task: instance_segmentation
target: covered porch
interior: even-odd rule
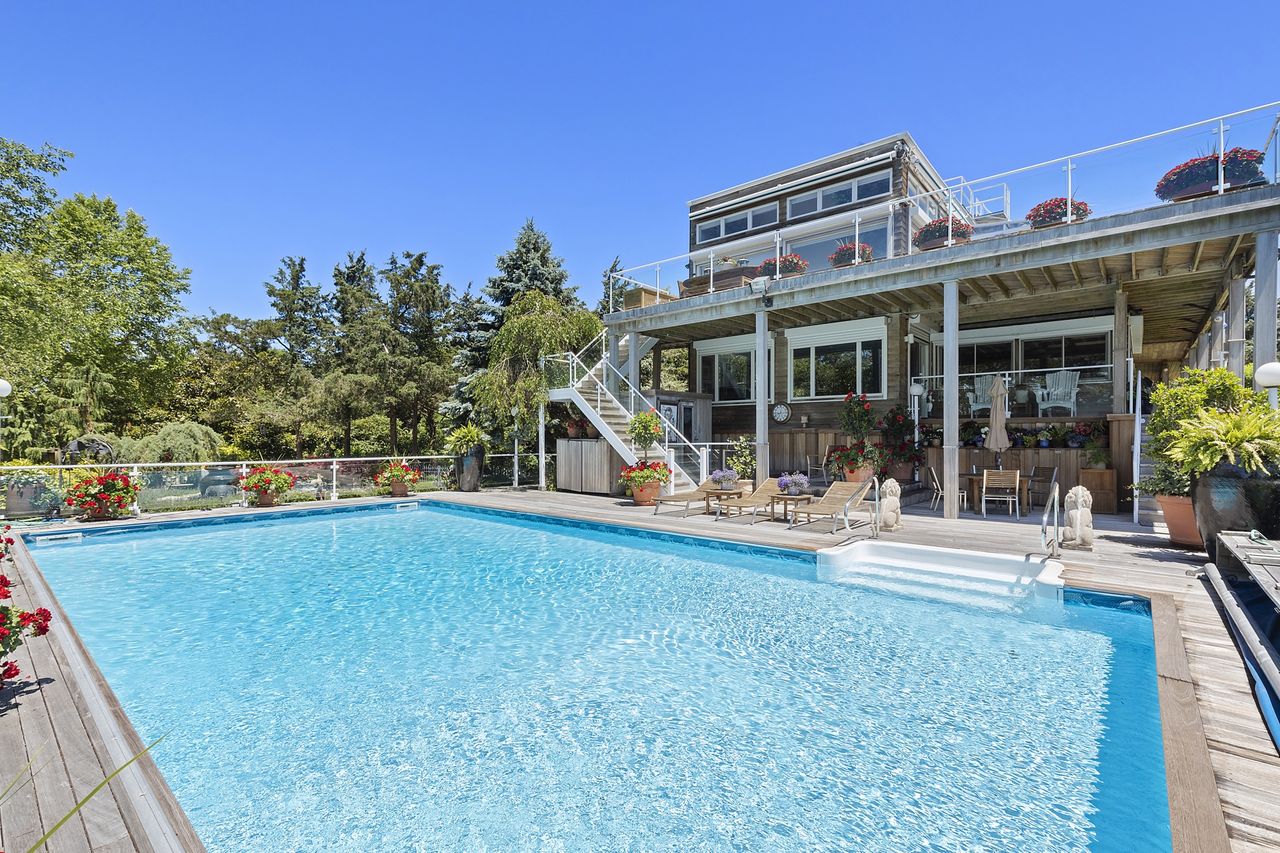
[[[938,455],[947,518],[958,516],[963,422],[990,414],[982,386],[997,374],[1006,377],[1012,425],[1033,428],[1088,419],[1130,422],[1115,431],[1127,447],[1113,445],[1113,459],[1131,456],[1133,414],[1141,411],[1146,387],[1187,367],[1225,366],[1244,376],[1245,284],[1256,275],[1258,360],[1273,360],[1277,231],[1280,227],[1280,188],[1273,185],[884,260],[877,264],[779,279],[759,279],[744,287],[611,314],[606,320],[613,354],[624,336],[651,343],[655,349],[688,348],[691,392],[711,393],[714,437],[749,433],[770,438],[757,444],[758,472],[798,468],[798,445],[819,447],[823,430],[831,432],[838,401],[815,386],[799,387],[797,365],[806,347],[827,346],[821,330],[845,328],[857,346],[858,382],[869,363],[882,374],[872,398],[879,411],[894,405],[912,406],[926,428],[940,428]],[[744,354],[749,391],[734,399],[719,399],[724,352]],[[638,383],[641,347],[632,346],[622,369]],[[772,408],[787,403],[791,421],[776,423]],[[714,370],[712,384],[704,383],[704,364]],[[709,341],[732,341],[728,348],[705,345]],[[1116,474],[1131,483],[1131,469]]]

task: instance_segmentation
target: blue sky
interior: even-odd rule
[[[426,250],[453,284],[483,283],[527,216],[546,231],[589,303],[598,296],[600,274],[616,253],[630,266],[683,251],[689,198],[905,129],[911,131],[943,174],[980,176],[1280,98],[1280,53],[1263,33],[1276,33],[1280,9],[1275,3],[1232,3],[1225,48],[1219,48],[1200,5],[1161,3],[731,3],[543,4],[338,2],[292,3],[5,3],[0,14],[6,57],[0,85],[0,134],[31,144],[49,141],[77,154],[58,189],[107,194],[140,212],[193,275],[188,307],[261,315],[267,310],[261,287],[283,255],[306,255],[314,280],[324,280],[345,251],[364,248],[377,260],[401,249]]]

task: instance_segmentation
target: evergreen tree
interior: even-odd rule
[[[493,333],[488,302],[473,293],[469,283],[466,290],[451,302],[447,318],[449,347],[453,353],[452,362],[455,378],[449,398],[441,407],[441,414],[450,420],[455,427],[471,421],[474,405],[474,385],[488,365],[489,351]]]
[[[615,277],[623,271],[619,256],[615,256],[611,264],[602,274],[602,294],[594,312],[602,318],[607,314],[620,309],[622,288]],[[614,299],[615,293],[618,298]]]
[[[534,291],[549,295],[568,307],[581,307],[582,303],[576,296],[576,288],[568,286],[568,272],[564,268],[562,259],[553,255],[550,239],[534,225],[533,219],[528,219],[517,235],[514,248],[497,257],[498,275],[490,278],[484,292],[494,304],[495,330],[501,326],[505,310],[519,295]]]
[[[333,311],[330,298],[324,294],[320,287],[311,283],[306,276],[305,257],[285,257],[272,280],[265,285],[270,304],[276,313],[273,336],[288,355],[291,366],[301,365],[310,368],[318,367],[327,355],[331,340]]]
[[[382,274],[387,283],[390,324],[396,342],[395,365],[399,384],[395,394],[395,407],[406,419],[411,430],[410,447],[415,455],[420,449],[420,430],[425,423],[429,444],[434,444],[437,436],[436,418],[439,407],[449,390],[453,374],[446,352],[445,319],[451,290],[440,281],[440,265],[427,263],[425,252],[414,253],[404,252],[400,259],[392,256]]]

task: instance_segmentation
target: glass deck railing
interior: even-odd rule
[[[1280,103],[1276,102],[996,174],[983,179],[950,181],[940,190],[880,201],[852,211],[763,232],[623,270],[607,290],[614,311],[670,300],[744,286],[757,276],[809,275],[846,265],[857,267],[883,260],[1016,233],[1042,229],[1280,182]],[[799,255],[801,269],[761,270],[766,259],[786,255]],[[908,240],[894,240],[895,231],[911,234]],[[848,245],[862,245],[862,249],[835,250]],[[943,222],[930,230],[924,227],[937,219]],[[900,228],[902,217],[909,217],[908,228]]]
[[[998,370],[960,374],[959,379],[959,414],[961,418],[981,419],[989,417],[992,405],[991,387],[996,376],[1004,377],[1006,390],[1005,415],[1011,418],[1060,418],[1097,419],[1114,411],[1112,365],[1106,364],[1035,370]],[[944,381],[941,375],[914,376],[912,382],[924,388],[917,402],[919,419],[935,419],[944,417]],[[1127,393],[1124,406],[1129,405]]]

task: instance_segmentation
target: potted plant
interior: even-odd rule
[[[717,488],[722,489],[730,489],[736,487],[740,478],[738,472],[731,467],[721,469],[717,469],[711,473],[710,478]]]
[[[1060,425],[1053,425],[1048,428],[1050,435],[1050,446],[1056,448],[1066,447],[1069,431],[1067,427]]]
[[[908,482],[912,478],[919,454],[915,445],[915,422],[906,408],[900,404],[891,407],[875,425],[881,434],[882,445],[887,457],[885,473],[902,482]]]
[[[388,461],[379,472],[374,475],[374,481],[376,485],[389,487],[391,497],[404,497],[408,495],[409,486],[417,483],[421,477],[421,471],[408,465],[404,459],[398,461],[392,460]]]
[[[9,517],[42,514],[48,506],[47,493],[53,488],[53,481],[46,475],[38,471],[15,471],[0,478],[5,488],[5,515]]]
[[[585,436],[590,439],[599,439],[600,433],[596,426],[588,419],[584,417],[581,421],[581,427]]]
[[[240,488],[253,496],[254,504],[259,507],[270,507],[276,505],[276,497],[294,488],[297,478],[290,472],[271,466],[257,466],[238,479]]]
[[[1066,197],[1055,197],[1042,202],[1031,209],[1025,217],[1033,229],[1044,228],[1066,223],[1067,201]],[[1072,222],[1081,221],[1087,218],[1092,212],[1090,207],[1087,203],[1072,199],[1071,204]]]
[[[1191,499],[1196,523],[1211,561],[1216,559],[1217,535],[1224,530],[1259,530],[1268,538],[1280,535],[1280,412],[1253,403],[1238,411],[1204,410],[1196,418],[1181,421],[1178,435],[1168,447],[1168,456],[1190,476]]]
[[[956,217],[947,218],[943,217],[929,222],[919,228],[913,236],[912,241],[914,246],[922,251],[939,248],[948,245],[949,234],[952,245],[968,242],[972,236],[973,229],[972,225]],[[950,222],[950,232],[947,226]]]
[[[1207,411],[1238,411],[1246,408],[1265,406],[1266,397],[1242,385],[1230,370],[1219,368],[1211,370],[1188,370],[1174,380],[1158,384],[1150,395],[1152,412],[1147,422],[1148,450],[1155,463],[1153,475],[1135,485],[1136,490],[1156,497],[1173,543],[1200,548],[1204,547],[1191,502],[1191,473],[1171,455],[1171,448],[1182,432],[1182,422],[1198,420]]]
[[[1017,448],[1021,448],[1025,446],[1025,437],[1023,431],[1015,427],[1008,427],[1006,430],[1011,447]]]
[[[830,457],[830,463],[834,471],[850,482],[862,482],[872,477],[881,467],[884,461],[884,453],[880,447],[866,440],[858,440],[847,446],[832,447]]]
[[[1219,157],[1216,153],[1191,159],[1172,168],[1160,180],[1154,189],[1157,197],[1165,201],[1180,201],[1215,193],[1219,180]],[[1261,168],[1265,155],[1262,151],[1237,147],[1227,151],[1222,160],[1222,176],[1229,185],[1228,189],[1239,189],[1249,185],[1266,181]]]
[[[653,506],[663,484],[669,482],[672,472],[665,462],[656,461],[650,462],[642,461],[622,468],[620,481],[628,487],[636,506]]]
[[[1046,448],[1050,447],[1053,435],[1050,429],[1046,428],[1041,430],[1035,434],[1037,447],[1042,448]]]
[[[803,494],[810,488],[810,482],[807,475],[799,472],[794,473],[784,473],[778,480],[777,484],[779,489],[784,493],[790,495],[798,495]]]
[[[84,477],[68,490],[65,500],[66,505],[82,510],[86,521],[101,520],[119,517],[127,513],[141,490],[141,484],[134,481],[125,473],[110,472],[101,475]]]
[[[925,427],[921,429],[921,441],[931,447],[940,447],[942,443],[942,432],[941,428],[933,427]]]
[[[776,258],[772,257],[765,259],[757,269],[756,273],[757,277],[764,276],[772,277],[776,275],[783,277],[788,277],[802,274],[808,269],[808,261],[796,254],[792,253]]]
[[[846,267],[852,265],[856,262],[864,263],[869,262],[873,259],[873,251],[871,245],[864,243],[842,242],[828,258],[830,265],[834,268]]]
[[[12,581],[0,572],[0,689],[4,689],[5,683],[17,679],[21,672],[19,665],[9,656],[21,646],[27,636],[40,637],[48,633],[51,619],[51,611],[42,607],[29,612],[7,602],[12,600]],[[4,545],[0,549],[0,562],[8,558],[12,540],[8,535],[10,527],[5,525]]]
[[[1084,463],[1086,467],[1094,469],[1105,469],[1109,467],[1111,460],[1110,451],[1096,438],[1091,438],[1083,445],[1084,455]]]
[[[467,424],[453,430],[446,439],[446,451],[455,458],[455,467],[459,491],[470,492],[479,490],[483,469],[487,436],[475,425]]]
[[[582,425],[579,419],[572,417],[566,420],[565,425],[567,437],[573,439],[579,438],[582,432]]]

